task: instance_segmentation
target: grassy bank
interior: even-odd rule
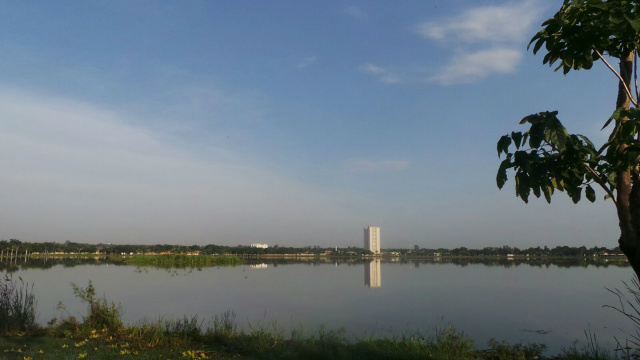
[[[382,339],[372,337],[351,341],[346,330],[326,331],[322,328],[309,332],[297,328],[287,333],[276,327],[251,327],[240,330],[231,311],[204,322],[195,317],[176,320],[164,319],[142,322],[132,326],[125,326],[120,319],[122,311],[119,305],[96,296],[96,291],[91,282],[85,287],[73,285],[74,294],[87,305],[87,314],[80,319],[67,315],[60,319],[54,319],[45,326],[37,324],[31,314],[35,313],[35,298],[28,284],[6,278],[0,292],[0,359],[36,360],[40,359],[217,359],[446,359],[526,360],[544,359],[545,346],[536,344],[518,345],[491,340],[486,344],[477,344],[451,326],[438,329],[431,335],[414,334]],[[569,347],[562,354],[546,358],[571,360],[586,359],[634,359],[637,353],[631,350],[614,353],[603,352],[591,338],[586,348]]]
[[[452,328],[432,337],[425,338],[403,337],[392,339],[366,339],[349,344],[343,332],[318,332],[312,335],[292,334],[288,337],[265,330],[236,331],[225,326],[204,330],[196,324],[197,319],[185,319],[177,322],[163,321],[122,328],[115,332],[85,328],[80,323],[73,327],[66,323],[66,330],[51,328],[29,335],[4,337],[0,338],[0,348],[6,349],[0,354],[0,359],[160,359],[534,359],[539,358],[541,346],[511,346],[495,342],[486,350],[476,350],[471,342]]]
[[[237,331],[233,324],[217,319],[206,330],[196,318],[176,321],[161,320],[118,329],[114,331],[92,329],[83,323],[68,321],[49,327],[0,337],[0,359],[149,359],[388,359],[392,360],[435,359],[461,359],[512,360],[544,359],[544,345],[511,345],[493,340],[481,347],[474,346],[473,342],[451,327],[438,332],[434,336],[423,337],[401,336],[396,338],[378,339],[372,338],[349,342],[345,331],[327,332],[319,330],[312,334],[293,332],[286,336],[278,331],[255,329],[248,331]],[[562,354],[547,359],[596,359],[633,358],[622,356],[618,357],[588,348],[583,349],[571,348]]]

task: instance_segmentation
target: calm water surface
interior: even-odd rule
[[[614,347],[614,336],[625,338],[623,331],[631,331],[630,323],[612,309],[603,308],[604,304],[617,305],[619,300],[604,288],[622,288],[622,281],[629,282],[632,276],[632,268],[619,266],[595,267],[533,266],[526,263],[514,266],[471,264],[465,266],[428,262],[375,262],[354,264],[308,263],[269,264],[206,268],[198,270],[142,268],[102,264],[70,266],[56,265],[47,269],[33,268],[14,270],[13,275],[33,284],[38,303],[39,322],[43,323],[62,314],[56,309],[58,302],[64,303],[71,314],[79,317],[86,313],[86,307],[74,298],[70,284],[86,285],[90,279],[99,294],[123,306],[125,323],[134,323],[143,319],[174,318],[197,315],[206,321],[229,310],[234,311],[239,327],[270,327],[275,324],[280,329],[302,328],[305,332],[314,333],[322,326],[326,330],[337,330],[343,327],[355,338],[421,333],[432,336],[436,329],[450,324],[472,338],[480,349],[490,337],[511,342],[540,342],[549,345],[549,353],[556,353],[576,340],[584,342],[586,330],[596,334],[601,345]]]

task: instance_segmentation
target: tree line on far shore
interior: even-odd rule
[[[148,254],[235,255],[239,256],[250,255],[277,255],[294,254],[348,256],[359,256],[372,254],[360,247],[323,247],[319,246],[293,247],[276,245],[265,248],[260,248],[242,245],[230,246],[210,244],[206,245],[172,245],[166,244],[144,245],[112,244],[92,244],[67,241],[63,243],[51,242],[25,242],[16,239],[0,240],[0,254],[93,254],[116,255]],[[585,247],[557,246],[552,248],[545,246],[530,247],[521,249],[516,247],[503,246],[501,247],[486,247],[479,249],[472,249],[461,247],[451,249],[443,248],[432,249],[415,247],[411,249],[383,249],[383,254],[410,256],[425,256],[429,257],[448,256],[458,257],[467,256],[478,257],[482,256],[547,257],[593,257],[622,255],[619,247],[609,248],[596,246],[589,248]]]

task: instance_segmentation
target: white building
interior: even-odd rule
[[[267,246],[269,245],[265,244],[254,243],[250,245],[251,247],[256,248],[261,248],[265,249],[269,247]]]
[[[364,249],[370,251],[375,254],[380,254],[381,247],[380,246],[380,227],[377,227],[369,225],[368,227],[364,229]]]

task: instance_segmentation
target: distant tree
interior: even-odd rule
[[[636,79],[637,73],[633,65],[640,43],[640,5],[639,1],[617,0],[564,0],[562,7],[553,17],[542,24],[543,28],[530,40],[534,54],[541,50],[546,53],[543,59],[544,64],[554,65],[565,74],[572,70],[589,69],[600,59],[618,80],[615,109],[612,115],[604,124],[603,129],[609,127],[611,132],[608,141],[598,148],[585,136],[577,134],[569,134],[558,118],[558,111],[547,111],[527,116],[519,123],[529,125],[529,130],[523,133],[514,132],[501,138],[497,144],[498,155],[505,154],[506,158],[500,165],[496,179],[498,187],[502,188],[507,179],[507,169],[514,169],[516,195],[527,202],[531,192],[537,197],[543,196],[549,203],[555,190],[564,192],[576,203],[580,201],[583,194],[591,203],[597,199],[593,186],[602,188],[606,194],[605,198],[611,198],[616,206],[620,230],[619,247],[628,259],[635,273],[640,276],[640,129],[639,89],[632,87],[632,77]],[[617,70],[606,60],[605,55],[619,62]]]

